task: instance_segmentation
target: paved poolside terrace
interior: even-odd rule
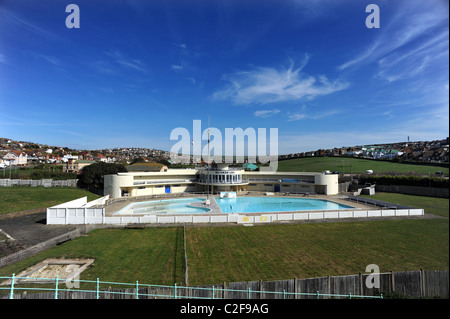
[[[359,202],[349,201],[347,195],[330,195],[308,194],[289,194],[287,195],[283,193],[271,195],[266,195],[265,192],[253,192],[244,195],[240,195],[237,197],[272,197],[295,198],[304,198],[328,200],[340,204],[350,206],[357,210],[367,210],[376,208],[376,205],[369,205]],[[151,201],[156,201],[169,199],[188,198],[203,198],[206,200],[208,194],[197,194],[183,193],[183,195],[177,194],[161,196],[153,196],[134,198],[123,198],[104,206],[106,216],[117,216],[116,213],[131,203]],[[206,214],[206,215],[215,214],[229,214],[227,213],[223,213],[220,207],[217,203],[215,199],[219,195],[209,195],[210,201],[210,205],[206,205],[205,202],[194,202],[190,205],[194,207],[209,208],[209,212],[195,214],[197,215]],[[248,215],[252,214],[255,215],[267,214],[267,212],[256,212],[254,213],[241,213]],[[293,213],[293,211],[287,212],[270,212],[271,214],[280,213]],[[306,213],[312,211],[294,211],[297,213]],[[132,214],[125,214],[121,213],[120,216],[132,216]],[[331,212],[340,210],[328,210]]]

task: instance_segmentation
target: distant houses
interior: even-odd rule
[[[8,165],[20,166],[24,166],[27,165],[27,155],[25,152],[21,151],[10,151],[3,157],[3,161],[7,163],[8,163]]]
[[[367,145],[347,147],[328,149],[321,149],[314,151],[288,154],[279,156],[280,160],[293,158],[331,156],[345,156],[363,158],[387,160],[399,160],[416,161],[442,163],[449,161],[449,142],[447,137],[446,139],[427,142],[407,142],[378,145]]]
[[[83,168],[92,164],[96,162],[95,161],[89,160],[69,160],[67,163],[63,164],[63,171],[66,172],[77,173],[77,174],[81,173],[81,172]]]

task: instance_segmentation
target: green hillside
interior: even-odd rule
[[[280,161],[278,163],[278,171],[325,171],[323,170],[337,171],[341,173],[350,174],[350,173],[359,174],[365,173],[366,170],[373,170],[374,174],[379,173],[383,174],[390,173],[396,173],[409,174],[412,172],[419,174],[426,175],[430,174],[434,176],[436,171],[440,171],[447,175],[449,174],[449,167],[445,167],[430,165],[422,165],[399,163],[392,162],[344,157],[310,157],[306,158],[299,158]]]

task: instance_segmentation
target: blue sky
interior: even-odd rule
[[[143,1],[137,0],[96,1],[90,0],[44,0],[40,1],[4,0],[0,2],[0,137],[85,149],[121,147],[145,147],[169,150],[175,142],[169,139],[171,130],[182,126],[192,131],[192,120],[200,119],[205,129],[210,115],[211,124],[224,132],[225,128],[278,128],[280,154],[334,147],[404,141],[441,139],[448,136],[449,90],[449,31],[448,0],[413,1],[311,0],[262,1],[208,0]],[[80,29],[67,29],[65,7],[72,2],[80,7]],[[372,2],[380,7],[380,29],[367,29],[365,7]]]

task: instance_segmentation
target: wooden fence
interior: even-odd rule
[[[166,299],[179,299],[184,298],[197,299],[336,299],[381,297],[386,298],[449,298],[449,270],[419,270],[417,271],[391,272],[379,274],[379,288],[369,288],[366,284],[367,277],[374,274],[361,274],[342,276],[331,276],[315,278],[266,281],[233,282],[214,285],[192,287],[175,285],[171,286],[137,284],[130,284],[103,282],[98,281],[96,290],[76,289],[63,289],[64,281],[60,281],[59,288],[47,289],[47,292],[35,293],[24,292],[28,289],[17,285],[10,295],[2,294],[0,298],[29,299]],[[115,289],[110,289],[113,284],[127,285],[135,288]],[[9,293],[11,284],[0,288]]]

